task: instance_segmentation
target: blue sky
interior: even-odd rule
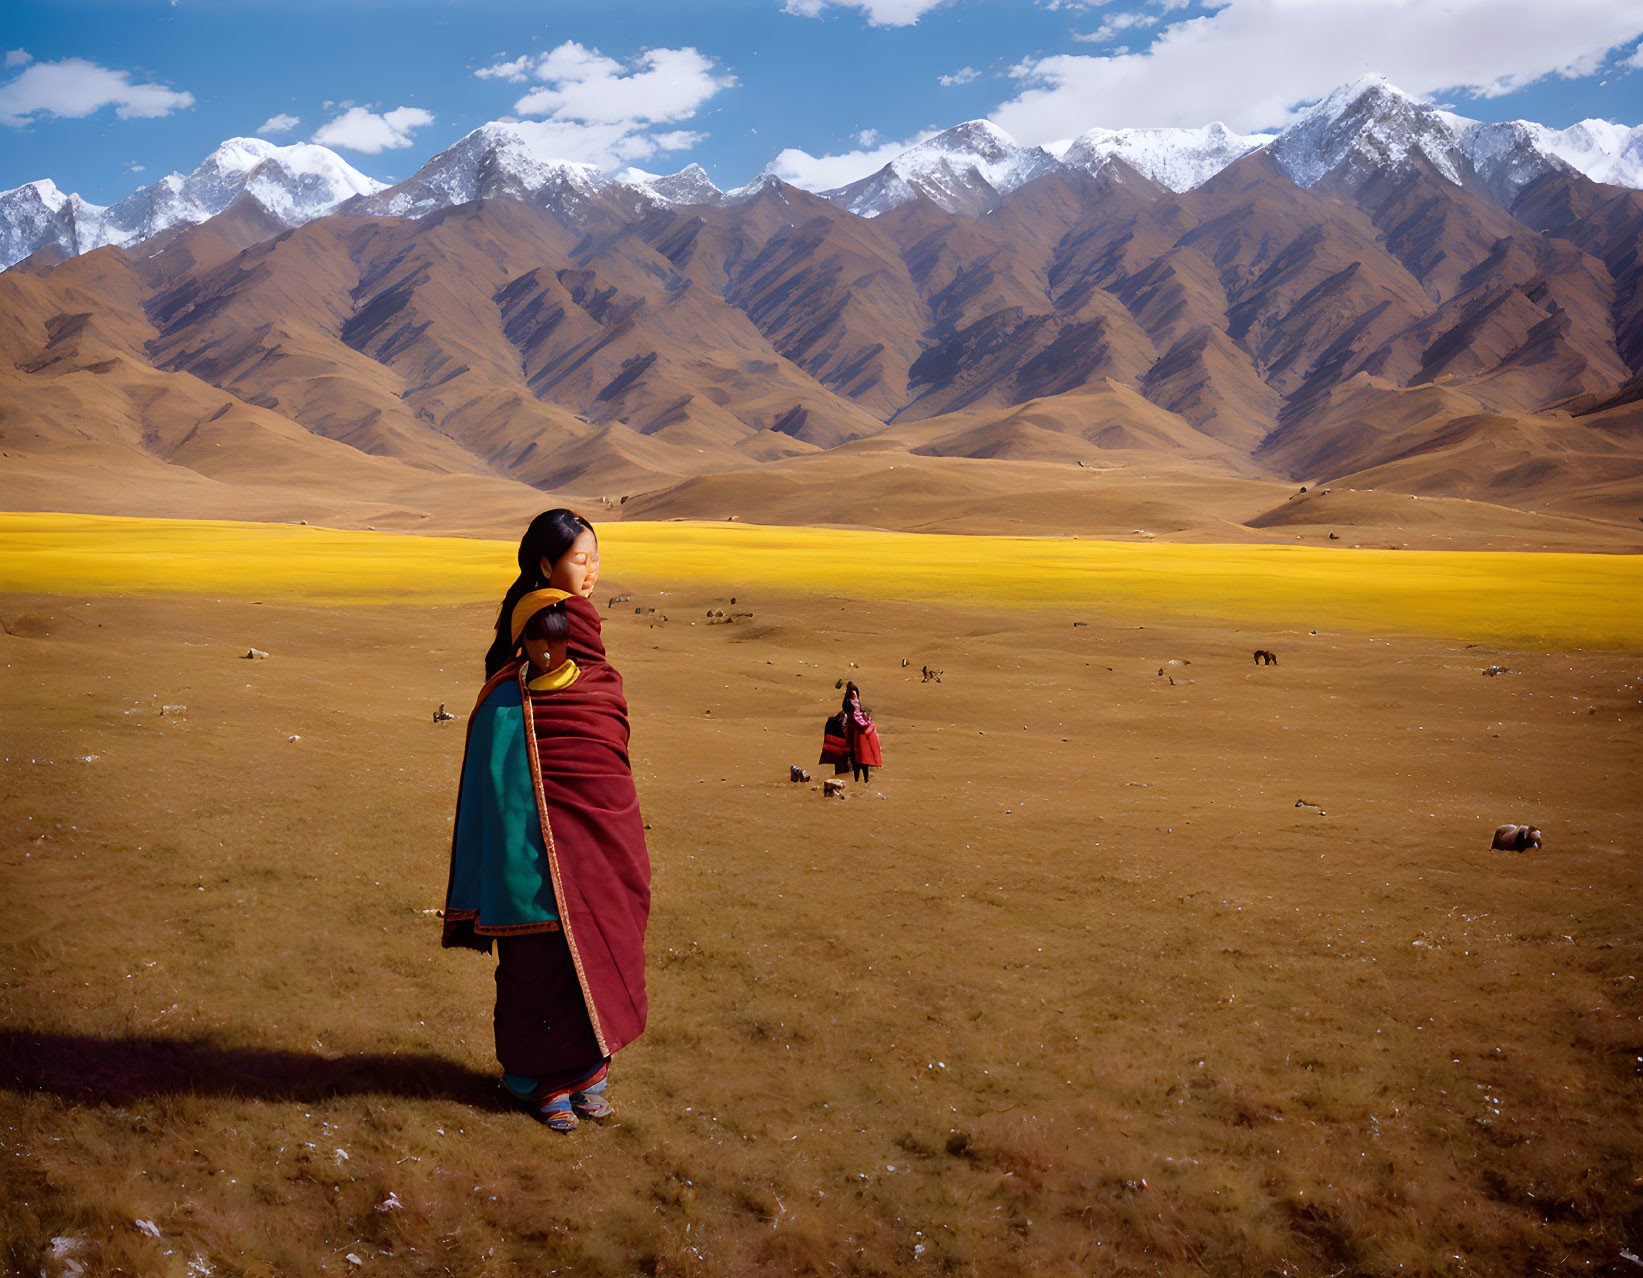
[[[1281,126],[1288,112],[1367,72],[1480,119],[1532,118],[1559,128],[1589,117],[1643,124],[1643,0],[900,0],[722,0],[471,2],[448,0],[0,0],[0,190],[42,177],[105,204],[172,170],[190,171],[225,137],[259,133],[277,142],[322,140],[371,177],[397,180],[479,123],[503,117],[536,121],[543,146],[569,158],[669,172],[695,160],[724,188],[743,183],[768,166],[810,186],[862,175],[923,134],[970,118],[991,117],[1023,142],[1049,142],[1094,127],[1196,126],[1217,118],[1244,132]]]

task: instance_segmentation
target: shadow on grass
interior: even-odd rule
[[[124,1103],[164,1095],[235,1096],[266,1101],[315,1102],[338,1096],[374,1094],[412,1099],[451,1100],[485,1110],[502,1108],[496,1077],[476,1071],[447,1058],[425,1053],[365,1053],[336,1057],[275,1048],[227,1045],[204,1039],[160,1037],[104,1037],[43,1033],[0,1026],[0,1090],[48,1092],[70,1102]]]

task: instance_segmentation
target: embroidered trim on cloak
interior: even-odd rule
[[[547,811],[529,682],[525,675],[528,665],[522,665],[516,675],[520,687],[524,714],[524,734],[527,745],[533,786],[555,899],[560,911],[562,927],[573,962],[599,1050],[608,1057],[610,1053],[570,921],[568,903],[562,887],[563,882]]]

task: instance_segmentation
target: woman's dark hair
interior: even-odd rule
[[[511,638],[511,616],[514,607],[524,595],[549,585],[540,568],[544,559],[551,565],[567,552],[572,543],[585,531],[593,532],[593,524],[567,508],[557,508],[539,514],[530,524],[522,537],[518,551],[519,575],[504,596],[497,619],[495,637],[486,654],[485,662],[487,679],[493,676],[515,656],[517,649]]]
[[[847,712],[851,709],[851,701],[853,697],[859,698],[859,690],[853,681],[848,681],[845,686],[843,697],[841,705],[841,709]]]

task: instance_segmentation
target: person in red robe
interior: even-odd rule
[[[854,779],[866,783],[870,778],[870,768],[882,765],[882,751],[877,732],[868,712],[861,703],[859,691],[853,681],[847,683],[841,711],[844,721],[847,755]]]
[[[590,524],[568,511],[549,511],[532,523],[520,545],[520,576],[504,599],[481,693],[470,721],[457,806],[442,945],[498,951],[495,1044],[507,1095],[528,1113],[556,1130],[570,1131],[582,1117],[604,1118],[614,1110],[604,1092],[611,1056],[643,1031],[647,1012],[643,946],[650,901],[650,866],[628,752],[628,715],[621,676],[606,658],[598,611],[588,598],[598,577],[598,545]]]

